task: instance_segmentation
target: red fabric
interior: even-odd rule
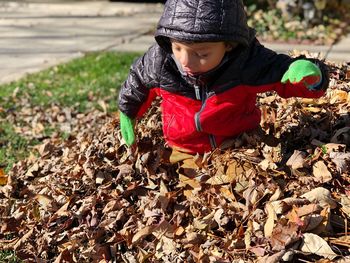
[[[139,118],[141,118],[143,115],[151,105],[152,101],[156,98],[155,97],[159,96],[159,92],[160,88],[152,88],[149,93],[147,98],[146,102],[144,102],[138,112],[136,117]]]
[[[285,84],[279,82],[273,84],[257,86],[248,86],[242,85],[234,87],[222,93],[209,97],[203,107],[201,101],[195,100],[160,89],[152,89],[146,102],[140,110],[138,115],[141,116],[150,105],[153,98],[157,95],[162,96],[162,117],[164,138],[170,146],[187,150],[192,153],[203,153],[213,150],[210,141],[210,136],[213,137],[217,146],[227,139],[238,135],[246,131],[254,129],[259,125],[261,117],[260,111],[256,106],[256,94],[268,91],[275,90],[281,97],[298,97],[317,98],[323,95],[325,91],[309,91],[302,83],[296,84],[289,83]],[[195,124],[195,114],[200,111],[199,116],[201,131],[198,131]]]

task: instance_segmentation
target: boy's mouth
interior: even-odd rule
[[[199,72],[185,71],[186,74],[191,76],[195,76],[200,74],[200,72]]]

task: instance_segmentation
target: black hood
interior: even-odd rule
[[[155,38],[158,44],[164,49],[169,51],[169,38],[173,38],[181,41],[208,42],[223,41],[239,43],[244,46],[248,46],[251,39],[251,33],[247,23],[246,15],[243,4],[241,0],[167,0],[163,13],[158,23]]]

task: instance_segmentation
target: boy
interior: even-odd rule
[[[279,55],[261,45],[255,37],[255,31],[247,26],[246,18],[242,0],[168,0],[157,27],[155,38],[157,43],[132,65],[130,73],[122,87],[119,96],[120,122],[122,135],[129,147],[135,142],[134,127],[134,118],[140,118],[150,105],[155,96],[161,96],[162,100],[161,106],[164,138],[171,147],[192,153],[203,153],[213,150],[228,139],[258,127],[260,120],[260,111],[256,106],[256,94],[273,90],[284,98],[294,96],[312,98],[317,98],[323,95],[328,85],[328,76],[325,67],[320,61],[301,58],[294,59],[286,55]]]

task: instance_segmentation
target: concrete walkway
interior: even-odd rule
[[[28,73],[33,73],[83,55],[85,52],[101,50],[136,51],[145,51],[154,41],[153,36],[149,33],[155,26],[161,14],[163,6],[159,4],[131,3],[100,1],[84,2],[47,3],[0,2],[0,83],[4,83],[19,79]],[[323,46],[304,46],[264,43],[268,47],[280,53],[286,53],[294,49],[299,50],[306,50],[319,53],[321,58],[327,55],[328,60],[344,62],[350,62],[350,36],[333,47]]]
[[[143,35],[155,26],[164,7],[160,4],[145,4],[98,1],[94,2],[35,3],[15,2],[0,2],[0,83],[8,82],[22,77],[27,73],[32,73],[83,55],[85,52],[110,49],[114,47],[130,41]]]

